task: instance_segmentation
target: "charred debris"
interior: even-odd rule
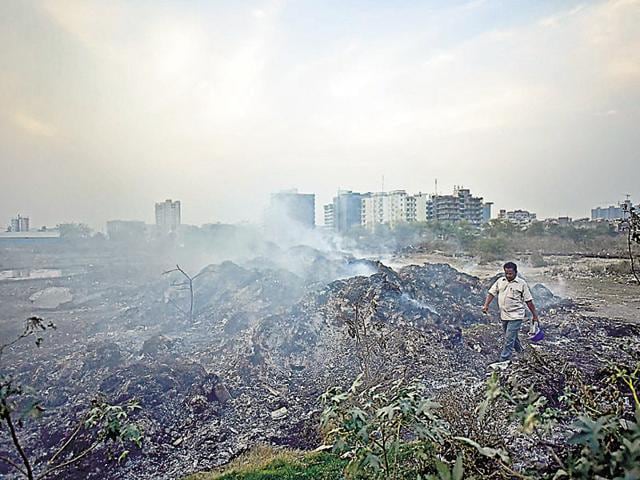
[[[44,349],[16,348],[9,373],[27,380],[44,395],[45,415],[40,421],[28,423],[21,432],[32,456],[43,457],[57,444],[94,394],[101,393],[115,403],[136,398],[143,408],[140,421],[145,433],[144,447],[116,470],[105,456],[91,459],[65,474],[65,478],[178,478],[189,473],[222,465],[259,442],[307,449],[318,446],[318,398],[329,385],[349,385],[357,373],[364,370],[372,378],[381,380],[405,377],[422,381],[436,398],[457,397],[452,408],[465,408],[460,398],[482,396],[487,364],[498,356],[500,328],[495,311],[490,322],[480,311],[489,283],[442,264],[411,265],[395,270],[381,263],[337,254],[328,255],[307,247],[297,247],[269,257],[242,263],[225,262],[208,266],[193,276],[193,319],[185,315],[191,293],[180,287],[180,271],[136,285],[104,284],[90,271],[83,280],[94,286],[94,292],[71,301],[55,312],[59,329]],[[563,394],[569,372],[578,370],[585,378],[598,380],[605,358],[631,361],[640,349],[638,327],[589,316],[587,307],[556,296],[542,285],[535,285],[532,292],[545,320],[547,339],[542,347],[530,348],[511,370],[515,381],[535,385],[553,401]],[[511,443],[523,451],[522,462],[531,457],[525,444]],[[11,445],[1,438],[0,455],[6,455]],[[0,474],[11,476],[5,466],[0,466]],[[75,290],[73,284],[64,285],[64,279],[57,285]],[[532,457],[531,462],[549,461]]]

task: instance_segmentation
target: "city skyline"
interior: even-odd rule
[[[290,220],[299,221],[312,227],[311,218],[315,218],[315,226],[325,226],[340,232],[348,231],[354,220],[340,219],[342,215],[352,215],[345,210],[356,208],[358,219],[355,223],[364,225],[369,223],[359,216],[367,210],[364,200],[382,196],[391,198],[400,194],[413,204],[407,204],[407,218],[402,218],[374,221],[374,223],[421,222],[425,216],[427,221],[445,221],[450,219],[438,218],[437,211],[429,212],[429,204],[437,199],[443,200],[447,203],[460,192],[477,202],[479,211],[460,213],[461,219],[470,220],[466,215],[478,216],[472,223],[479,226],[490,219],[507,220],[525,225],[532,220],[544,221],[562,218],[570,220],[614,220],[622,216],[622,205],[626,203],[640,209],[640,202],[636,206],[629,195],[622,201],[594,206],[587,215],[570,216],[564,215],[541,217],[536,213],[521,208],[509,209],[495,209],[494,202],[478,197],[462,186],[458,185],[453,187],[453,195],[438,189],[438,193],[408,192],[404,189],[379,191],[355,192],[348,190],[338,190],[330,203],[319,205],[313,192],[302,193],[295,188],[270,193],[270,203],[263,211],[262,217],[256,221],[223,222],[213,219],[199,223],[181,222],[181,201],[168,199],[155,203],[153,220],[134,218],[113,218],[106,220],[104,225],[92,225],[73,219],[63,222],[54,222],[46,224],[31,223],[30,217],[19,214],[11,218],[6,227],[6,232],[17,231],[56,230],[60,224],[85,224],[95,231],[104,232],[109,231],[109,224],[132,223],[159,227],[163,230],[174,231],[181,225],[188,226],[204,226],[214,224],[239,224],[248,223],[261,224],[269,221],[270,216],[281,217],[284,213]],[[303,204],[311,200],[310,207],[303,206],[303,211],[299,211],[297,206],[287,206],[288,201],[274,209],[274,199],[292,197],[300,197]],[[357,196],[357,206],[344,204],[345,198]],[[23,221],[26,228],[17,227]],[[447,210],[448,204],[443,206]]]
[[[363,192],[401,189],[432,194],[436,177],[442,193],[460,184],[494,203],[494,211],[524,209],[543,217],[587,217],[592,207],[614,205],[630,194],[635,203],[640,199],[640,137],[636,132],[640,116],[640,0],[577,2],[520,2],[517,8],[499,1],[302,2],[262,1],[224,5],[196,1],[126,2],[24,0],[0,4],[0,62],[0,218],[8,219],[20,212],[32,219],[34,227],[79,220],[101,230],[109,219],[137,219],[152,223],[154,202],[177,197],[184,203],[184,223],[259,221],[272,192],[296,187],[316,195],[316,223],[321,223],[322,208],[340,188]]]

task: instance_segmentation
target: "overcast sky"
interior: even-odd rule
[[[0,227],[18,212],[29,217],[35,226],[78,220],[100,229],[108,219],[137,219],[153,222],[154,203],[166,198],[181,199],[184,223],[230,222],[259,219],[270,192],[290,188],[315,194],[318,214],[338,188],[371,191],[391,189],[433,192],[436,177],[439,191],[449,193],[454,185],[464,185],[499,208],[532,210],[540,216],[589,216],[590,207],[618,202],[628,193],[638,203],[640,194],[640,0],[601,2],[545,1],[305,1],[3,0],[0,6]]]

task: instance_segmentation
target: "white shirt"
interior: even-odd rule
[[[500,310],[501,319],[506,321],[513,320],[521,320],[526,317],[525,308],[527,302],[533,300],[530,290],[526,282],[518,276],[510,282],[504,277],[499,278],[492,286],[488,292],[495,297],[497,296]]]

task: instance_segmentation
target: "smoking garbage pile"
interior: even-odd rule
[[[297,247],[242,263],[225,262],[204,268],[193,280],[194,316],[189,320],[189,290],[180,285],[186,279],[177,271],[137,285],[94,284],[95,291],[51,314],[59,327],[40,350],[27,343],[12,350],[8,370],[42,393],[46,414],[20,431],[32,457],[45,458],[76,423],[92,396],[101,392],[111,403],[137,398],[143,408],[138,415],[145,437],[143,449],[132,452],[125,465],[116,466],[100,453],[64,473],[64,478],[141,478],[172,479],[224,464],[257,443],[313,448],[318,446],[319,397],[330,385],[349,385],[365,363],[371,375],[382,380],[403,377],[422,381],[433,396],[445,398],[453,392],[466,392],[475,399],[481,398],[488,364],[499,356],[501,329],[495,310],[489,318],[479,311],[490,283],[462,273],[444,264],[413,265],[394,270],[380,263],[336,254],[328,255],[308,247]],[[546,341],[533,352],[540,361],[530,363],[531,350],[508,371],[515,381],[536,386],[552,400],[563,394],[563,373],[578,368],[587,379],[598,376],[605,359],[629,360],[640,351],[638,327],[583,315],[587,308],[556,296],[542,285],[535,285],[532,292],[545,322]],[[522,462],[549,462],[527,451],[528,445],[507,438],[517,434],[506,428],[503,443],[522,450]],[[354,332],[365,326],[369,329],[364,341],[371,341],[367,357]],[[11,451],[6,436],[1,437],[0,456]],[[13,478],[4,465],[0,474]],[[90,271],[82,282],[92,282]]]

